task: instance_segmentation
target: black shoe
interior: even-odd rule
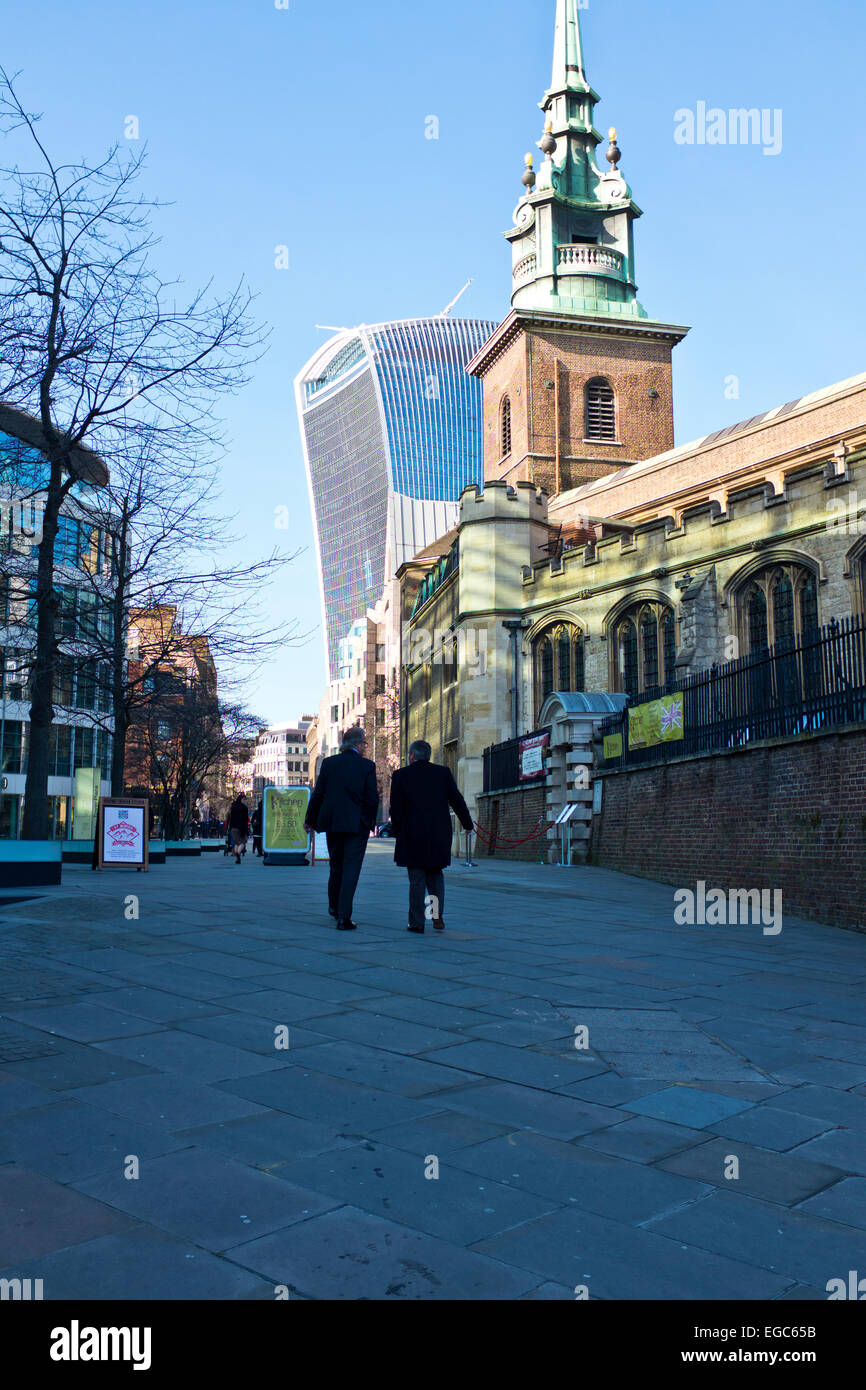
[[[355,930],[357,927],[357,923],[348,918],[346,919],[338,919],[337,924],[337,930],[344,931]]]
[[[338,921],[338,915],[337,911],[329,907],[328,911],[330,916],[334,919]]]
[[[445,925],[443,919],[433,919],[433,923],[434,929],[439,931],[444,930]]]
[[[406,928],[410,932],[418,934],[423,934],[426,929],[422,926],[419,927],[410,925]]]

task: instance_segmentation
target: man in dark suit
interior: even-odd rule
[[[416,741],[409,748],[409,766],[394,773],[391,786],[390,814],[396,840],[395,863],[408,869],[410,889],[409,932],[424,933],[425,901],[429,895],[434,929],[444,929],[444,868],[451,864],[452,827],[450,809],[455,811],[464,829],[472,830],[473,822],[465,802],[449,769],[431,762],[431,746],[423,741]]]
[[[366,738],[362,728],[353,728],[345,732],[340,753],[324,760],[307,811],[306,829],[326,833],[330,865],[328,892],[330,915],[336,919],[338,930],[352,930],[357,927],[351,916],[354,897],[370,832],[375,824],[379,798],[375,763],[364,757]]]

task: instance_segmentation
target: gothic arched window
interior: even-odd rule
[[[585,638],[583,632],[573,624],[563,622],[546,629],[535,641],[533,646],[535,705],[537,719],[545,699],[553,692],[582,692],[585,687]]]
[[[676,654],[676,623],[673,611],[667,605],[657,602],[637,603],[618,618],[612,632],[615,689],[633,696],[665,686],[674,679]]]
[[[512,445],[512,415],[510,397],[506,395],[502,400],[500,408],[500,456],[503,460],[511,453]]]
[[[812,571],[795,562],[768,566],[750,577],[739,593],[739,612],[740,630],[746,653],[753,653],[780,644],[793,644],[805,635],[818,629],[819,620],[816,576]]]
[[[596,378],[587,383],[585,394],[586,416],[586,440],[615,442],[617,438],[615,393],[605,378]]]

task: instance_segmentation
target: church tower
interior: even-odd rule
[[[633,224],[642,214],[619,167],[622,157],[615,129],[610,130],[605,170],[598,168],[597,153],[602,137],[593,124],[599,97],[586,77],[578,0],[557,0],[552,80],[540,105],[544,116],[540,168],[527,153],[522,181],[525,190],[514,211],[512,228],[504,234],[512,246],[512,312],[468,366],[484,382],[484,477],[536,483],[552,496],[673,447],[672,351],[689,330],[650,319],[637,298]]]

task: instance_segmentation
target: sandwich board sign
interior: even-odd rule
[[[262,839],[263,859],[264,865],[308,865],[311,859],[310,836],[304,829],[310,796],[309,787],[280,787],[272,786],[264,788]]]
[[[147,872],[149,866],[148,799],[115,798],[103,797],[99,801],[97,832],[95,847],[97,868],[120,866],[131,867]]]

